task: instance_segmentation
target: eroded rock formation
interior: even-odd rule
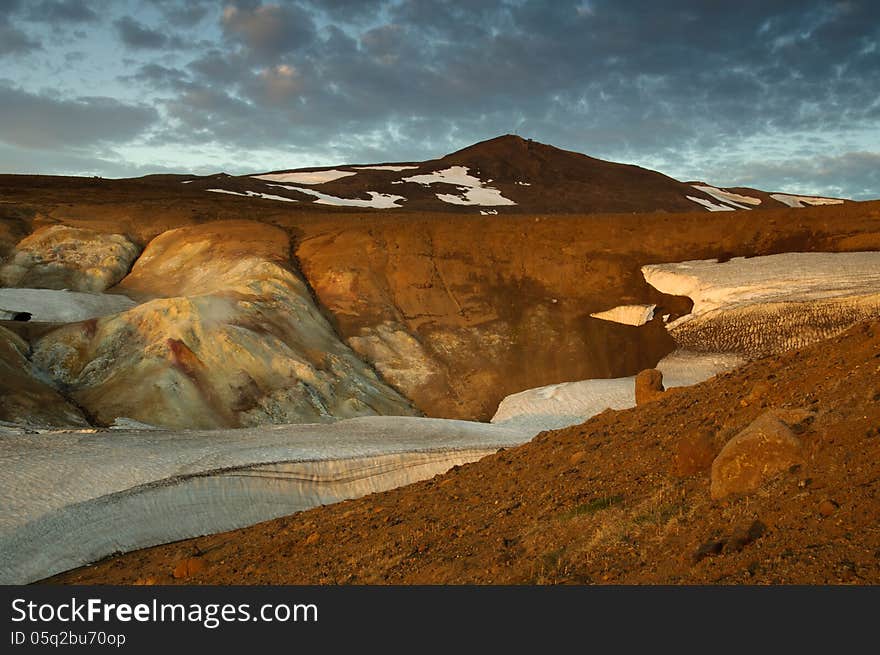
[[[274,227],[246,221],[230,221],[167,231],[152,241],[120,288],[146,302],[125,312],[63,327],[38,340],[34,349],[34,362],[57,381],[103,425],[121,416],[153,424],[176,427],[232,427],[271,423],[311,422],[375,414],[410,415],[415,413],[406,399],[379,380],[374,371],[341,342],[313,302],[304,280],[284,265],[289,247],[286,233]]]
[[[101,233],[91,230],[59,225],[54,225],[39,229],[19,242],[0,270],[0,285],[5,286],[59,289],[88,292],[101,292],[120,281],[128,272],[140,249],[124,235]]]
[[[89,424],[80,410],[65,400],[54,388],[36,377],[27,358],[29,347],[25,341],[7,329],[0,327],[0,421],[31,426],[59,426],[82,427]]]

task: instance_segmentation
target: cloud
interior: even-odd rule
[[[126,15],[113,22],[119,37],[126,46],[133,49],[155,50],[173,48],[180,48],[184,45],[181,39],[175,36],[169,36],[166,31],[151,28]]]
[[[315,27],[311,14],[295,4],[273,5],[257,5],[240,3],[227,5],[223,11],[221,20],[223,29],[227,37],[243,45],[256,56],[263,58],[275,56],[301,49],[311,44],[315,37]]]
[[[161,13],[167,24],[191,28],[196,26],[208,16],[211,9],[216,7],[216,3],[211,0],[148,0],[149,4],[155,6]]]
[[[64,99],[31,93],[11,86],[0,85],[0,141],[20,148],[43,149],[86,148],[108,143],[129,141],[141,134],[158,120],[159,116],[154,107],[126,104],[114,99],[98,97],[70,99]]]
[[[725,172],[745,185],[758,185],[768,190],[815,195],[826,195],[850,198],[856,200],[880,199],[880,152],[855,151],[838,155],[802,157],[773,161],[759,161],[751,160],[738,163],[735,170]]]
[[[16,53],[15,63],[55,56],[47,30],[75,19],[77,7],[91,9],[102,20],[79,25],[91,38],[75,44],[76,51],[92,48],[89,59],[74,62],[57,83],[69,94],[108,52],[106,33],[117,34],[128,49],[125,70],[113,69],[110,88],[123,84],[120,106],[145,109],[130,102],[135,97],[155,107],[149,142],[186,153],[203,144],[229,152],[282,152],[286,160],[266,162],[268,167],[295,166],[312,156],[325,162],[430,158],[508,131],[603,158],[632,162],[729,184],[753,181],[757,186],[841,188],[844,196],[870,193],[876,180],[854,153],[880,151],[880,45],[880,4],[868,1],[775,0],[722,3],[682,0],[654,3],[631,0],[321,0],[270,1],[154,0],[96,5],[72,0],[0,1],[0,28],[16,38],[0,38],[0,47]],[[29,90],[29,69],[3,74]],[[30,6],[55,22],[22,25],[21,21],[36,20]],[[786,164],[824,160],[821,176],[815,167]],[[187,26],[187,43],[174,35]],[[47,49],[34,57],[42,39]]]
[[[22,55],[42,48],[40,41],[34,38],[13,24],[12,16],[21,9],[22,3],[18,0],[0,0],[0,57],[11,55]]]
[[[42,48],[41,42],[31,37],[24,32],[8,24],[4,24],[0,18],[0,57],[7,55],[19,55],[31,52]]]
[[[44,0],[29,4],[26,16],[29,20],[52,23],[90,23],[99,20],[98,14],[83,0]]]

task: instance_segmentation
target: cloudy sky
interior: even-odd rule
[[[684,179],[858,198],[880,198],[880,1],[743,0],[720,2],[673,0],[298,0],[291,2],[180,0],[0,0],[0,171],[133,176],[152,172],[239,173],[324,164],[417,160],[435,157],[506,132],[603,158],[639,164]]]

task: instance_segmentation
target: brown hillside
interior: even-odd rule
[[[840,337],[776,357],[760,359],[737,370],[631,410],[605,412],[579,426],[541,434],[522,447],[498,453],[425,482],[226,533],[135,552],[53,578],[55,583],[324,584],[353,583],[778,583],[793,584],[880,583],[880,321],[856,326]],[[797,463],[771,476],[754,493],[711,499],[708,464],[735,435],[772,409],[792,425],[788,438],[798,444]]]

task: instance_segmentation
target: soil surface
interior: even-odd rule
[[[421,483],[309,511],[240,530],[134,552],[52,578],[51,583],[168,584],[400,584],[517,583],[880,584],[880,320],[856,326],[836,338],[778,356],[762,358],[696,386],[666,392],[660,399],[626,411],[607,411],[578,426],[541,434],[524,446],[497,453]],[[810,411],[794,428],[803,463],[770,477],[752,494],[711,499],[709,466],[724,444],[761,415],[775,409]]]

